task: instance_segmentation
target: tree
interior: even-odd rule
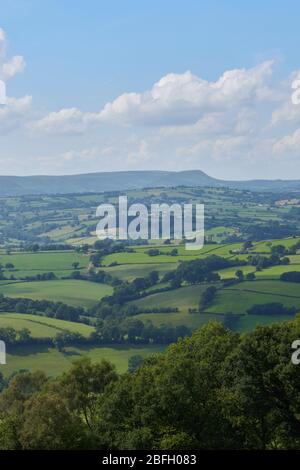
[[[106,434],[119,449],[166,449],[166,445],[173,449],[214,448],[230,448],[240,445],[239,436],[234,434],[232,426],[222,411],[222,401],[218,391],[223,380],[224,362],[227,356],[233,352],[238,342],[238,336],[226,330],[219,323],[211,323],[194,333],[191,338],[186,338],[171,346],[164,355],[155,356],[145,361],[135,374],[125,375],[113,386],[101,407],[102,419],[99,423],[97,433],[102,436]]]
[[[255,274],[254,272],[250,272],[246,274],[246,280],[251,281],[255,280],[256,278]]]
[[[140,366],[141,365],[143,361],[143,357],[140,355],[134,355],[130,357],[128,361],[128,372],[131,373],[135,372]]]
[[[31,341],[32,341],[30,330],[27,328],[22,328],[22,329],[18,331],[19,341],[23,343],[27,343]]]
[[[299,337],[300,329],[300,317],[293,322],[288,322],[276,325],[261,327],[242,338],[239,345],[227,364],[225,371],[225,383],[222,388],[221,392],[224,398],[224,409],[235,427],[237,433],[243,433],[244,447],[256,449],[298,449],[300,445],[300,421],[299,417],[300,403],[299,391],[300,387],[300,376],[298,368],[291,363],[291,351],[290,346],[294,338]]]
[[[244,274],[242,270],[237,270],[235,274],[235,275],[238,279],[239,281],[243,281],[244,279]]]
[[[22,425],[20,433],[20,441],[23,449],[27,449],[36,450],[40,449],[49,450],[75,449],[84,447],[84,434],[82,421],[79,417],[72,414],[68,408],[67,404],[61,395],[50,390],[41,392],[35,395],[26,402],[24,413],[24,422]]]
[[[252,248],[253,248],[253,244],[252,241],[246,241],[245,243],[244,241],[243,247],[243,251],[246,252]]]
[[[0,449],[19,449],[23,446],[20,441],[20,432],[24,421],[23,416],[26,401],[32,396],[43,388],[47,381],[45,374],[41,372],[37,372],[31,373],[27,371],[23,371],[11,378],[9,385],[0,395]]]
[[[11,270],[14,269],[14,264],[12,263],[6,263],[5,265],[5,269]]]
[[[151,283],[152,284],[156,284],[159,280],[159,275],[157,271],[151,271],[148,276]]]
[[[29,247],[29,251],[32,251],[34,253],[38,252],[40,249],[40,248],[39,244],[35,243],[33,244]]]
[[[86,424],[91,431],[93,429],[95,417],[95,409],[96,405],[108,386],[117,380],[118,376],[113,365],[107,361],[103,360],[99,363],[93,364],[89,358],[82,358],[75,362],[69,371],[64,373],[60,382],[63,389],[63,395],[67,398],[70,409],[74,411],[79,416],[83,416]]]
[[[210,286],[202,293],[199,304],[199,309],[200,311],[204,309],[213,299],[214,298],[217,291],[216,287],[214,286]]]

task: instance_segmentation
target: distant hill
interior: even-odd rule
[[[148,188],[155,187],[189,186],[198,187],[196,186],[225,187],[263,191],[277,191],[300,190],[300,180],[265,180],[231,181],[221,180],[211,177],[199,170],[192,171],[182,171],[178,172],[166,171],[140,171],[106,172],[74,175],[58,176],[29,176],[25,177],[9,176],[0,176],[0,196],[10,196],[36,194],[58,194],[75,193],[98,192]]]

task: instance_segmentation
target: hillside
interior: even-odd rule
[[[28,176],[24,177],[14,176],[0,176],[0,196],[17,196],[31,194],[58,194],[77,193],[98,192],[147,188],[152,187],[162,187],[185,186],[197,187],[201,186],[220,187],[224,186],[232,188],[267,191],[300,190],[300,180],[260,180],[238,181],[228,181],[213,178],[199,170],[177,172],[169,171],[138,171],[108,172],[58,176]]]

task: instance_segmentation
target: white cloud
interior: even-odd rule
[[[4,30],[1,27],[0,29],[0,58],[4,56],[5,55],[6,47],[6,38]]]
[[[0,132],[5,132],[10,131],[20,126],[21,123],[27,115],[28,111],[30,108],[32,101],[32,97],[27,95],[21,98],[7,97],[6,106],[0,107]]]
[[[3,64],[2,68],[3,80],[7,80],[11,78],[17,74],[23,72],[23,71],[25,67],[25,61],[23,57],[21,56],[14,56],[8,61]]]
[[[185,126],[198,123],[198,126],[209,126],[211,121],[221,112],[248,106],[258,102],[268,101],[274,99],[274,94],[267,84],[268,80],[272,73],[273,61],[269,60],[249,69],[237,69],[226,71],[216,82],[210,82],[200,78],[188,71],[182,74],[169,74],[161,78],[151,89],[141,93],[124,93],[111,102],[107,103],[99,113],[84,113],[76,108],[64,109],[49,114],[43,118],[31,124],[32,128],[41,131],[59,133],[82,132],[92,125],[106,123],[129,125],[159,126],[163,127],[170,126]]]
[[[213,112],[248,104],[260,101],[270,100],[274,98],[272,91],[267,85],[267,81],[272,73],[273,61],[267,61],[250,69],[237,69],[226,71],[216,82],[209,82],[194,75],[189,71],[182,74],[169,74],[163,77],[153,85],[152,89],[143,93],[125,93],[106,105],[100,113],[100,118],[105,121],[138,124],[147,124],[164,126],[173,125],[182,125],[194,123],[209,112]]]
[[[7,46],[7,42],[5,32],[1,27],[0,29],[0,79],[6,81],[24,70],[26,64],[24,58],[20,55],[14,56],[6,61]]]
[[[98,113],[84,113],[77,108],[64,108],[59,111],[50,113],[38,120],[29,122],[27,127],[34,131],[38,131],[50,134],[80,134],[86,131],[100,121]]]
[[[47,133],[78,133],[83,131],[83,113],[79,109],[75,108],[70,108],[68,109],[62,109],[57,112],[52,112],[47,115],[43,118],[35,122],[29,123],[28,128],[35,130],[41,130]]]
[[[275,154],[287,155],[291,153],[300,156],[300,128],[299,128],[289,135],[287,135],[276,141],[273,145],[273,150]]]
[[[216,168],[216,162],[226,162],[226,167],[233,169],[236,176],[240,168],[253,170],[258,165],[265,170],[271,167],[274,160],[281,161],[281,155],[296,155],[300,144],[300,131],[284,128],[292,124],[296,127],[298,116],[300,121],[300,106],[291,105],[291,79],[297,75],[296,71],[284,84],[271,82],[273,64],[271,60],[248,69],[237,69],[226,71],[215,81],[207,81],[188,71],[181,74],[170,73],[164,76],[149,89],[141,93],[124,93],[97,112],[85,112],[76,107],[64,108],[49,113],[34,121],[29,121],[27,127],[31,132],[32,141],[36,140],[52,143],[51,157],[43,156],[35,161],[44,168],[56,168],[58,172],[91,171],[144,168],[185,169],[200,168],[214,174],[211,168]],[[83,137],[74,144],[73,134],[79,134]],[[27,109],[24,101],[23,116]],[[87,146],[80,150],[76,145]],[[21,116],[23,106],[19,103]],[[220,163],[220,172],[225,167]],[[15,102],[15,115],[18,107]]]
[[[27,95],[21,98],[7,97],[3,101],[3,106],[0,106],[0,132],[3,133],[9,132],[19,127],[27,115],[32,101],[32,97]],[[25,61],[23,57],[19,55],[6,60],[7,52],[7,42],[4,30],[0,27],[0,80],[5,83],[11,78],[25,69]],[[7,91],[7,88],[4,84],[4,87]]]

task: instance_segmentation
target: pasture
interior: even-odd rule
[[[85,337],[87,337],[94,331],[93,327],[88,325],[46,317],[39,315],[8,313],[0,312],[0,328],[5,328],[10,327],[20,331],[23,327],[30,331],[30,335],[34,338],[54,338],[59,332],[68,331],[75,333],[79,333]]]
[[[200,284],[202,285],[197,285],[182,287],[175,290],[170,290],[165,292],[153,294],[148,295],[148,296],[138,300],[130,302],[131,303],[142,309],[145,308],[150,308],[169,307],[178,308],[180,311],[187,312],[189,308],[198,308],[200,297],[203,292],[208,286],[208,284]]]
[[[4,265],[4,273],[7,278],[12,275],[16,278],[20,278],[28,276],[33,276],[48,272],[53,272],[58,277],[68,276],[74,270],[73,263],[78,263],[78,269],[85,269],[89,262],[89,258],[85,256],[72,251],[64,251],[62,252],[56,251],[54,252],[41,252],[35,253],[21,252],[13,253],[9,255],[5,254],[0,255],[0,262],[3,267]],[[5,265],[9,263],[14,265],[14,269],[10,270],[5,269]]]
[[[7,350],[7,365],[0,366],[0,370],[6,377],[19,370],[24,369],[31,371],[43,370],[46,375],[54,377],[61,374],[69,369],[75,360],[85,356],[91,358],[93,362],[98,362],[104,359],[108,360],[116,366],[117,371],[121,373],[126,372],[129,358],[134,355],[140,355],[145,358],[152,355],[163,351],[164,347],[159,346],[135,347],[120,346],[112,347],[87,347],[81,346],[75,347],[67,347],[64,352],[59,352],[57,349],[45,346],[32,346],[28,347],[16,347]]]
[[[257,280],[258,281],[244,282],[240,284],[222,289],[218,291],[214,299],[206,309],[206,312],[222,314],[230,312],[240,314],[245,314],[248,309],[255,304],[280,303],[287,307],[292,307],[294,306],[300,309],[300,299],[299,284],[282,282],[275,280],[271,281]],[[272,319],[276,321],[276,316]]]
[[[17,298],[27,298],[35,300],[48,300],[56,302],[60,301],[66,304],[74,306],[91,307],[103,297],[111,294],[113,290],[111,286],[104,284],[96,283],[80,280],[75,280],[57,280],[47,281],[21,282],[13,282],[0,285],[0,293],[8,297]]]

